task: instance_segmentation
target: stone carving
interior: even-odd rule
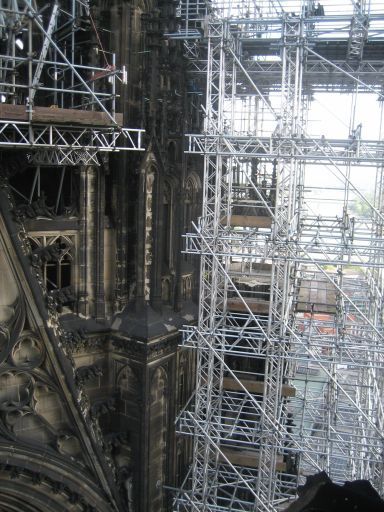
[[[10,335],[8,327],[4,324],[0,324],[0,361],[6,357],[8,353],[9,345]]]
[[[33,219],[38,217],[42,217],[50,219],[54,218],[54,208],[47,206],[46,201],[46,197],[43,191],[40,196],[37,200],[30,203],[19,205],[14,211],[15,217],[20,220],[27,218]]]
[[[0,373],[0,411],[13,411],[25,407],[30,401],[33,394],[33,381],[31,375],[27,374],[27,373],[15,370],[7,370]]]
[[[59,452],[65,455],[67,455],[74,459],[78,459],[81,458],[81,447],[79,441],[75,436],[70,433],[63,433],[58,436],[56,441],[56,445]]]
[[[94,350],[102,349],[108,341],[107,335],[101,335],[93,336],[89,335],[87,330],[82,328],[75,329],[66,331],[62,330],[61,335],[61,339],[66,351],[68,358],[73,353],[79,352],[85,350],[85,349]]]
[[[97,418],[102,415],[105,414],[115,411],[115,398],[110,397],[106,400],[102,401],[98,401],[94,403],[91,407],[91,414],[92,418]]]
[[[93,379],[99,376],[102,376],[103,374],[102,368],[99,365],[95,364],[94,365],[88,366],[79,367],[76,371],[76,382],[79,383],[84,384],[84,383]]]
[[[19,339],[12,350],[11,357],[14,366],[32,369],[39,366],[43,361],[45,354],[42,344],[34,334],[26,331]]]
[[[124,432],[121,432],[117,433],[112,433],[107,436],[106,436],[105,440],[106,444],[106,449],[110,451],[114,449],[120,448],[123,445],[128,445],[129,441],[129,437],[128,433]]]
[[[118,476],[118,480],[125,492],[125,496],[128,507],[128,512],[134,512],[134,504],[133,495],[134,497],[133,488],[133,473],[132,468],[126,466],[122,466],[119,470]]]
[[[112,344],[117,350],[122,352],[128,355],[134,356],[138,356],[141,360],[148,359],[155,359],[162,355],[173,351],[178,343],[180,338],[176,337],[171,340],[168,339],[159,341],[156,343],[149,345],[138,343],[134,340],[116,338],[112,338]]]
[[[80,503],[84,512],[96,512],[95,508],[87,502],[83,495],[81,496],[70,488],[70,486],[62,481],[58,480],[46,475],[41,471],[36,471],[15,465],[8,462],[5,464],[0,464],[0,471],[9,473],[10,478],[17,480],[22,478],[25,479],[29,479],[32,485],[41,485],[43,484],[48,487],[53,495],[62,495],[71,503]]]
[[[77,342],[77,341],[84,340],[86,337],[87,332],[85,329],[81,328],[78,329],[73,331],[72,330],[72,334],[73,340]]]
[[[69,304],[76,302],[76,295],[72,286],[68,286],[59,289],[50,291],[49,296],[53,301],[59,313],[63,311],[63,306]]]
[[[63,339],[66,345],[70,348],[79,344],[81,344],[85,343],[87,331],[82,328],[78,328],[80,329],[76,329],[69,331],[64,331],[63,334]]]
[[[40,267],[45,263],[53,261],[58,261],[62,253],[62,246],[58,243],[57,243],[44,247],[39,247],[35,249],[32,253],[31,258],[32,265]]]

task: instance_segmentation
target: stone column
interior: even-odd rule
[[[97,166],[83,166],[80,173],[80,195],[81,199],[80,210],[80,220],[79,255],[79,302],[78,306],[79,312],[85,316],[93,316],[99,320],[104,319],[104,248],[104,213],[105,207],[104,172]]]
[[[117,199],[117,205],[115,214],[116,230],[116,274],[115,297],[115,310],[120,311],[125,307],[128,302],[127,263],[128,236],[127,229],[127,178],[128,174],[126,158],[124,155],[118,165],[116,185],[117,189],[116,193]]]
[[[83,166],[80,171],[80,193],[79,216],[79,232],[78,255],[78,263],[79,267],[78,276],[78,313],[88,317],[89,314],[88,292],[87,281],[88,255],[87,249],[88,243],[88,210],[87,206],[88,202],[88,190],[87,167]]]
[[[157,312],[161,313],[162,307],[162,293],[161,278],[163,262],[164,227],[163,224],[163,181],[158,174],[155,180],[152,194],[152,232],[151,236],[152,240],[152,263],[150,272],[151,280],[151,305]]]
[[[105,166],[95,168],[94,190],[93,205],[94,209],[93,216],[94,223],[93,230],[93,235],[91,242],[94,252],[94,263],[93,267],[94,273],[94,316],[96,320],[104,320],[105,316],[105,299],[104,276],[104,242],[105,220]]]

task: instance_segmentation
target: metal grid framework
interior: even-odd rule
[[[204,156],[203,212],[193,232],[186,235],[186,252],[201,255],[200,308],[198,326],[185,328],[183,344],[197,351],[196,391],[177,418],[178,432],[194,437],[193,465],[175,499],[174,510],[219,511],[275,511],[284,509],[306,476],[325,469],[334,481],[368,478],[380,493],[383,489],[384,412],[383,408],[384,352],[382,328],[383,282],[383,137],[364,140],[352,114],[347,137],[336,139],[314,134],[309,118],[312,96],[325,91],[349,93],[355,103],[373,94],[382,101],[383,61],[378,58],[384,41],[384,9],[376,2],[326,2],[321,6],[313,2],[263,1],[257,3],[245,2],[180,3],[181,31],[168,36],[184,38],[192,80],[206,85],[204,133],[190,135],[187,152]],[[355,175],[363,172],[372,183],[372,195],[364,194]],[[322,171],[326,182],[313,188],[313,175]],[[332,209],[323,206],[332,197]]]
[[[118,69],[114,54],[107,51],[102,47],[101,38],[91,12],[88,0],[63,0],[51,2],[31,0],[1,0],[0,8],[0,148],[27,149],[32,162],[41,165],[79,165],[98,164],[96,153],[126,150],[142,150],[141,130],[124,128],[116,115],[117,82],[126,83],[127,75],[125,68]],[[80,112],[84,112],[89,115],[82,121]]]

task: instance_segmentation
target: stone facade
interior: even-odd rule
[[[118,86],[117,110],[123,113],[125,125],[145,128],[145,152],[139,153],[122,152],[101,158],[98,166],[38,167],[30,165],[27,154],[10,150],[0,152],[0,510],[14,511],[103,511],[158,512],[172,509],[169,488],[179,485],[187,472],[191,456],[191,441],[176,437],[174,419],[192,392],[194,377],[194,354],[179,347],[181,326],[196,320],[197,277],[196,262],[182,254],[182,235],[198,216],[201,193],[199,162],[184,155],[184,133],[198,130],[200,95],[189,94],[182,44],[163,35],[176,29],[175,4],[168,1],[150,2],[114,0],[92,2],[92,17],[102,44],[116,52],[118,64],[127,68],[128,84]],[[84,46],[84,59],[91,59],[94,31]]]

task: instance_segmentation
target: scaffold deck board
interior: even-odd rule
[[[229,221],[230,227],[239,227],[262,228],[270,228],[272,224],[272,220],[271,217],[265,216],[260,216],[238,215],[231,215]],[[223,217],[221,224],[227,224],[227,217]]]
[[[300,285],[296,310],[299,312],[332,313],[336,313],[336,298],[335,289],[331,282],[319,279],[303,279]]]
[[[233,465],[237,465],[254,468],[258,468],[259,464],[259,455],[258,451],[254,450],[249,450],[234,448],[229,448],[225,447],[221,449],[224,454]],[[276,465],[276,471],[286,471],[286,465],[284,461],[282,456],[277,456]],[[224,457],[219,457],[223,462],[225,461]]]
[[[244,387],[251,393],[258,394],[262,395],[264,388],[264,382],[241,378],[239,379]],[[243,389],[239,383],[235,379],[231,377],[224,377],[223,382],[223,388],[228,391],[243,391]],[[282,396],[289,397],[294,397],[296,394],[296,388],[285,383],[282,387]]]
[[[230,276],[236,283],[241,284],[245,284],[250,287],[265,286],[270,285],[271,281],[272,265],[270,264],[260,263],[244,264],[240,262],[231,262],[229,269]]]
[[[115,126],[105,112],[91,111],[72,109],[66,109],[54,107],[34,107],[32,114],[32,121],[37,123],[70,124],[92,126]],[[4,120],[21,121],[29,121],[28,114],[26,105],[18,105],[0,104],[0,119]],[[123,114],[116,114],[115,117],[117,126],[122,126],[123,122]]]
[[[269,302],[264,300],[247,298],[239,299],[241,298],[232,298],[227,300],[227,304],[228,310],[232,311],[241,312],[248,312],[247,306],[252,313],[268,314],[269,310]]]
[[[245,274],[266,275],[271,275],[272,269],[272,264],[268,263],[253,263],[249,264],[249,263],[245,264],[236,261],[232,261],[229,268],[230,272],[241,272]]]
[[[266,286],[270,285],[271,279],[271,274],[263,275],[251,273],[250,274],[236,275],[231,275],[233,281],[240,285],[246,285],[249,287],[255,287]]]

